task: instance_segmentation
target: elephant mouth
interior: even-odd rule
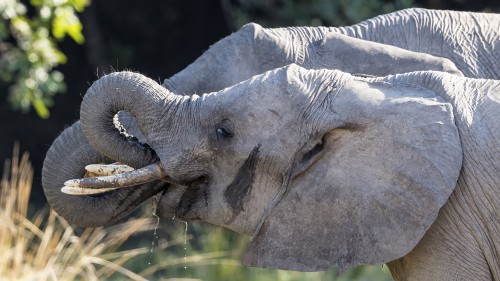
[[[200,178],[192,182],[185,188],[175,209],[174,217],[184,221],[203,220],[203,215],[200,209],[208,205],[208,199],[209,195],[208,188],[208,181],[206,177],[200,177]],[[159,214],[163,217],[163,210],[160,210]]]
[[[187,181],[183,181],[182,184],[171,184],[169,188],[163,192],[161,197],[157,204],[156,213],[160,218],[173,218],[185,221],[202,220],[204,216],[203,215],[202,208],[208,205],[209,191],[209,187],[210,181],[208,176],[203,175]]]

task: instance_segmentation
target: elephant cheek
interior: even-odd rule
[[[179,185],[171,185],[167,191],[167,192],[163,193],[158,203],[156,212],[159,217],[168,219],[175,218],[175,214],[178,207],[182,198],[183,193],[186,191],[187,187]]]

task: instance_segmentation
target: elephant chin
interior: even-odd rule
[[[157,206],[156,213],[159,217],[168,219],[171,218],[177,218],[176,213],[182,199],[184,193],[188,187],[180,185],[172,184],[167,191],[163,192]]]

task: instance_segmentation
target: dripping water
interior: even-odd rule
[[[184,231],[184,248],[183,246],[184,252],[184,269],[187,270],[187,240],[188,225],[187,221],[178,220],[181,222],[185,224]],[[172,219],[172,220],[176,220],[176,213],[174,212]],[[182,196],[182,192],[179,196],[177,201],[180,202]]]
[[[184,236],[184,264],[184,269],[187,269],[187,238],[188,225],[187,221],[184,221],[185,225]]]
[[[160,222],[160,218],[157,214],[156,212],[159,201],[161,197],[161,194],[158,194],[154,196],[154,200],[152,202],[152,216],[156,218],[156,222],[153,233],[153,239],[151,245],[150,253],[150,257],[148,263],[148,265],[151,265],[151,261],[153,257],[155,242],[156,241],[158,241],[158,237],[157,232]]]

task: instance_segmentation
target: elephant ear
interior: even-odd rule
[[[452,106],[431,91],[415,85],[377,82],[373,80],[349,76],[341,86],[333,84],[332,89],[341,88],[334,93],[325,93],[330,108],[321,113],[324,120],[338,120],[329,124],[344,124],[340,127],[326,126],[320,130],[322,142],[304,156],[311,156],[311,151],[317,155],[315,162],[306,168],[297,167],[293,170],[306,170],[300,174],[292,175],[282,198],[270,209],[252,238],[243,259],[244,265],[303,271],[320,271],[335,267],[343,269],[363,264],[380,264],[402,257],[413,249],[437,217],[439,210],[444,204],[455,187],[461,169],[462,153],[457,127],[455,126]],[[304,92],[312,85],[325,84],[324,71],[298,69],[291,79],[290,91]],[[319,117],[317,112],[311,116]]]

